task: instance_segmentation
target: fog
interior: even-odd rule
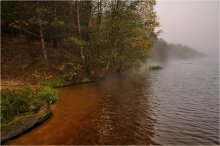
[[[161,25],[159,29],[163,31],[159,37],[163,38],[165,40],[170,43],[180,43],[188,46],[201,52],[211,55],[215,55],[216,59],[219,55],[218,51],[219,47],[219,0],[157,0],[156,10]]]

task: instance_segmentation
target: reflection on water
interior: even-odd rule
[[[162,144],[166,143],[171,144],[207,144],[205,145],[214,144],[218,144],[219,134],[219,84],[218,61],[216,61],[205,59],[198,59],[200,60],[182,61],[177,61],[168,66],[167,68],[157,74],[151,74],[151,78],[157,80],[152,85],[154,96],[155,94],[153,101],[161,103],[160,107],[154,111],[157,115],[157,121],[155,125],[157,133],[155,140]]]
[[[158,71],[148,71],[146,67],[138,71],[131,71],[113,75],[99,82],[77,86],[58,89],[60,96],[58,102],[51,107],[54,113],[52,118],[42,125],[23,136],[11,142],[11,144],[160,144],[164,145],[169,144],[218,144],[219,137],[218,132],[219,120],[218,122],[219,101],[218,96],[219,92],[218,79],[218,62],[211,62],[208,60],[191,60],[190,63],[187,61],[177,61],[171,64],[164,66],[165,69]]]
[[[148,101],[148,96],[144,93],[150,93],[150,81],[145,80],[145,76],[140,76],[140,74],[134,72],[126,76],[123,74],[116,76],[111,76],[105,81],[100,82],[95,85],[103,97],[99,105],[98,110],[95,116],[96,117],[97,129],[99,137],[98,143],[103,144],[155,144],[152,140],[154,133],[154,127],[155,119],[151,119],[151,108]]]

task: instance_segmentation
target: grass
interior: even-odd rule
[[[37,112],[43,104],[43,101],[42,101],[35,96],[36,89],[35,91],[35,89],[24,87],[26,88],[20,88],[19,86],[19,88],[8,90],[10,89],[5,89],[1,91],[1,121],[2,123],[7,122],[11,120],[18,115],[20,115],[27,112]]]
[[[152,70],[158,70],[163,69],[161,66],[157,65],[152,65],[154,66],[150,66],[149,69]]]
[[[57,95],[57,93],[52,87],[48,86],[43,86],[42,85],[41,90],[38,94],[37,96],[38,98],[43,100],[50,104],[56,102],[57,98],[58,93]]]
[[[42,106],[48,104],[54,103],[57,99],[57,93],[52,87],[46,86],[42,86],[41,88],[37,87],[19,87],[12,89],[5,89],[1,91],[1,123],[8,123],[17,117],[29,113],[33,113],[31,114],[37,113]]]
[[[55,79],[50,81],[44,82],[41,83],[42,86],[56,87],[59,87],[64,86],[69,84],[66,80],[62,79],[58,78],[60,79]]]

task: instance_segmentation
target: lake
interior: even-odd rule
[[[152,144],[169,145],[167,144],[178,145],[182,144],[189,145],[208,145],[219,144],[219,67],[218,58],[213,59],[205,58],[186,60],[173,60],[161,65],[164,69],[156,71],[148,71],[148,65],[144,64],[140,69],[135,69],[107,76],[105,79],[95,83],[84,84],[76,86],[62,88],[58,88],[59,96],[58,102],[51,106],[53,112],[53,116],[43,124],[17,139],[13,140],[10,144],[140,144]]]

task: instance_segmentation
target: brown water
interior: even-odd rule
[[[105,79],[97,83],[86,84],[58,89],[60,95],[57,103],[51,106],[54,114],[47,122],[34,129],[30,132],[11,142],[11,144],[105,144],[160,144],[164,145],[171,144],[184,144],[189,145],[204,144],[202,145],[219,144],[219,108],[218,61],[213,61],[207,60],[176,61],[172,64],[164,65],[164,70],[154,71],[148,71],[146,67],[138,71],[129,71],[124,73],[112,75]]]

